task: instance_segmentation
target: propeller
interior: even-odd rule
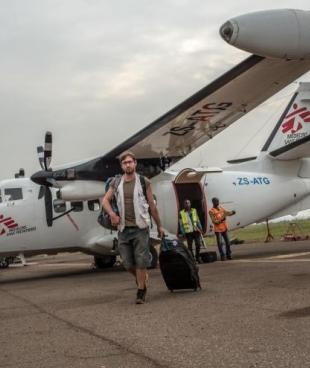
[[[51,187],[60,187],[57,182],[53,177],[53,172],[50,166],[52,158],[52,133],[48,131],[45,135],[45,141],[44,146],[38,146],[37,150],[39,162],[42,170],[32,175],[31,178],[34,182],[40,185],[40,191],[39,189],[38,199],[42,199],[44,197],[46,220],[47,226],[50,227],[53,225],[54,220],[62,217],[70,213],[74,209],[73,207],[67,211],[63,212],[60,216],[53,217],[53,201],[52,196]]]
[[[45,142],[44,146],[38,146],[37,149],[38,156],[40,167],[41,165],[42,170],[47,171],[51,174],[52,170],[50,167],[52,156],[52,132],[47,131],[45,135]],[[45,185],[41,185],[40,187],[38,199],[42,198],[44,195],[45,209],[47,226],[50,227],[53,225],[53,210],[52,195],[50,187],[48,185],[48,179]]]

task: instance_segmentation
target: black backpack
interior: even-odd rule
[[[117,230],[117,226],[113,226],[109,215],[105,210],[103,206],[97,220],[100,225],[112,231],[116,231]],[[110,186],[113,179],[115,179],[115,192],[120,184],[122,177],[122,175],[115,175],[117,176],[108,178],[105,184],[105,193],[107,192]],[[115,194],[112,198],[111,203],[112,210],[117,214],[119,215],[119,211],[117,205],[117,200]],[[140,180],[144,196],[147,200],[146,191],[146,184],[145,177],[141,175],[139,175]]]

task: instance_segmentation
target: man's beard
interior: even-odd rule
[[[134,173],[134,168],[130,167],[128,167],[125,169],[125,173],[129,175],[130,175]]]

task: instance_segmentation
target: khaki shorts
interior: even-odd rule
[[[118,248],[125,268],[127,269],[131,268],[144,269],[148,268],[150,266],[150,262],[149,235],[149,228],[141,229],[137,227],[126,227],[123,231],[118,233]]]

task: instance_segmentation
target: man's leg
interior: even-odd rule
[[[146,287],[147,274],[147,269],[138,269],[137,267],[136,272],[137,283],[138,289],[145,289]]]
[[[134,254],[132,240],[130,239],[130,235],[128,230],[126,227],[123,232],[119,232],[118,235],[118,248],[121,258],[123,262],[123,265],[128,272],[132,274],[135,278],[136,280],[136,269],[134,259]]]
[[[196,231],[192,234],[194,234],[194,238],[196,250],[195,254],[196,260],[197,262],[201,262],[200,257],[201,238],[201,234],[197,231]]]
[[[223,251],[222,246],[221,233],[217,232],[215,232],[217,243],[219,254],[220,252],[220,257],[222,261],[225,260],[225,256]]]
[[[225,242],[226,250],[226,255],[227,259],[232,259],[231,253],[230,242],[228,234],[228,231],[226,231],[222,233],[222,236]]]
[[[193,233],[186,233],[185,235],[186,237],[188,248],[194,259],[193,249],[192,244],[193,246]]]
[[[149,229],[136,229],[135,236],[133,240],[134,258],[135,256],[136,273],[138,288],[137,293],[136,304],[142,304],[145,302],[145,298],[147,290],[147,286],[146,283],[148,279],[148,274],[147,269],[150,265],[150,259],[149,238]]]

